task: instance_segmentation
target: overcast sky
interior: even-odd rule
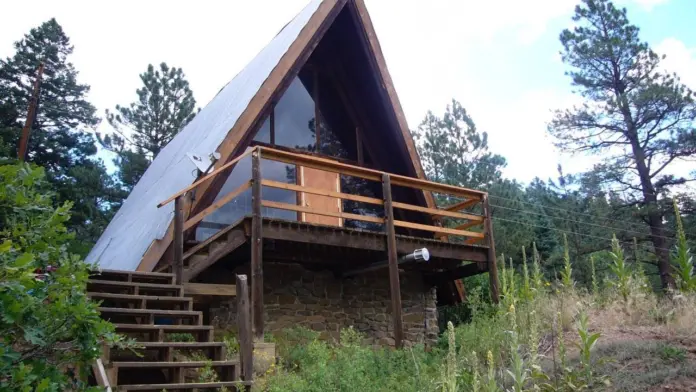
[[[479,130],[488,132],[490,149],[508,158],[507,176],[526,182],[537,176],[544,178],[553,177],[560,162],[568,173],[585,169],[593,159],[563,155],[556,152],[545,132],[551,109],[565,107],[577,102],[560,59],[558,35],[562,29],[571,26],[571,15],[577,0],[431,0],[425,1],[365,0],[410,127],[415,129],[428,109],[440,115],[451,98],[459,100],[472,116]],[[308,0],[148,1],[74,1],[36,0],[29,4],[21,2],[5,2],[0,23],[0,56],[5,57],[13,53],[12,43],[43,21],[55,16],[75,46],[72,61],[79,72],[79,81],[91,85],[90,99],[103,117],[104,109],[127,104],[136,99],[135,91],[140,85],[139,76],[150,63],[166,62],[170,65],[183,68],[200,106],[204,105],[306,4]],[[628,7],[630,20],[641,27],[641,38],[649,42],[657,52],[667,55],[663,66],[678,73],[684,82],[696,89],[696,0],[625,0],[617,2]]]

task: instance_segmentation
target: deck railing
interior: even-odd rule
[[[473,244],[483,241],[488,245],[487,253],[489,276],[494,300],[497,300],[497,273],[490,211],[487,194],[482,192],[357,166],[315,156],[260,146],[256,146],[160,203],[158,207],[174,201],[175,211],[173,232],[174,270],[178,284],[182,283],[184,276],[183,252],[185,232],[193,228],[206,217],[251,188],[251,236],[250,240],[251,256],[251,315],[254,340],[263,341],[264,326],[262,248],[263,228],[262,207],[382,224],[387,240],[390,291],[395,344],[400,348],[403,340],[403,328],[396,235],[396,227],[434,233],[437,239],[445,241],[452,236],[459,237],[464,243]],[[261,159],[330,172],[382,183],[382,199],[280,182],[261,178]],[[184,207],[186,194],[223,173],[228,172],[242,159],[251,155],[251,171],[249,180],[202,210],[185,220]],[[383,210],[382,216],[348,213],[339,209],[335,212],[293,204],[262,199],[263,186],[291,191],[335,198],[341,201],[347,200],[381,206]],[[392,200],[393,186],[410,188],[419,191],[446,195],[457,200],[443,208],[427,207]],[[412,211],[430,216],[433,223],[427,224],[394,219],[394,209]],[[478,207],[482,214],[477,214],[465,210]]]
[[[248,189],[252,189],[251,213],[253,221],[261,218],[261,207],[380,224],[384,224],[384,231],[393,234],[396,227],[434,233],[435,238],[445,241],[451,236],[458,237],[456,241],[470,244],[483,243],[490,246],[491,240],[490,210],[488,206],[487,194],[483,192],[385,172],[319,157],[260,146],[256,146],[158,204],[159,208],[171,202],[175,201],[174,238],[174,270],[178,278],[183,275],[183,252],[184,234],[221,207],[235,199]],[[286,183],[262,178],[260,167],[262,159],[336,173],[382,183],[382,198],[377,198]],[[184,196],[219,175],[231,171],[234,165],[251,155],[252,167],[249,180],[184,221]],[[328,197],[379,206],[384,210],[383,216],[373,216],[340,211],[336,212],[317,209],[306,206],[262,199],[262,187],[273,188]],[[455,202],[441,208],[426,207],[392,200],[392,190],[394,186],[409,188],[419,191],[435,193]],[[394,209],[425,214],[432,218],[433,224],[394,219]],[[252,222],[252,241],[261,238],[260,227]],[[471,208],[483,213],[472,213]]]

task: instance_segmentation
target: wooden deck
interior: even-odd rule
[[[158,206],[174,202],[173,246],[171,255],[159,263],[171,266],[178,285],[186,283],[214,264],[224,260],[228,263],[250,263],[253,335],[256,340],[262,341],[264,328],[263,293],[263,263],[267,261],[300,263],[313,268],[331,270],[337,275],[359,273],[361,269],[376,267],[388,269],[396,346],[400,348],[403,338],[399,269],[418,270],[435,285],[452,283],[456,279],[489,271],[492,298],[495,302],[498,297],[496,261],[488,196],[483,192],[377,170],[307,153],[256,146],[163,201]],[[380,197],[370,197],[306,185],[283,183],[262,178],[261,160],[275,161],[298,168],[308,168],[344,176],[381,185]],[[250,215],[222,229],[205,241],[186,248],[186,240],[191,238],[200,222],[231,201],[251,188]],[[203,209],[191,209],[194,190],[221,174],[227,175],[237,162],[248,156],[251,160],[251,171],[249,180]],[[264,188],[295,192],[298,202],[307,194],[338,201],[338,210],[305,203],[295,204],[264,199]],[[309,221],[293,221],[268,218],[263,214],[267,209],[289,211],[303,217],[309,215],[332,218]],[[349,213],[342,210],[341,203],[346,200],[378,207],[382,215]],[[424,197],[425,203],[402,197],[405,191],[425,195],[439,194],[450,203],[443,207],[434,206],[433,197]],[[402,263],[400,257],[426,247],[432,257],[428,261]],[[360,222],[377,227],[375,231],[344,227],[347,220]],[[337,222],[333,225],[323,225],[315,222]]]
[[[298,263],[314,269],[328,269],[338,274],[377,262],[386,260],[385,254],[387,250],[386,234],[382,232],[268,218],[263,218],[263,256],[265,261]],[[401,256],[422,248],[427,248],[431,257],[430,261],[402,265],[402,269],[422,271],[426,275],[441,281],[443,277],[449,277],[453,280],[488,271],[488,246],[448,242],[433,239],[396,234],[397,255]],[[194,252],[187,252],[190,256],[185,258],[184,265],[186,279],[192,279],[197,274],[188,274],[189,270],[199,272],[216,262],[227,262],[233,265],[248,262],[251,234],[252,217],[248,216],[230,226],[218,235],[193,246]],[[461,266],[468,266],[464,271]]]

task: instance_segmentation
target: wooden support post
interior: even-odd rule
[[[487,258],[488,259],[487,268],[489,273],[490,289],[490,293],[492,301],[497,304],[499,301],[499,291],[498,276],[495,246],[493,232],[492,215],[488,195],[486,194],[483,201],[484,205],[484,214],[485,218],[484,225],[484,229],[487,240],[488,249]]]
[[[252,333],[248,292],[247,275],[236,275],[237,301],[237,321],[238,331],[241,374],[244,382],[253,380],[253,354]]]
[[[251,244],[251,274],[252,294],[251,298],[254,340],[262,343],[264,334],[264,315],[263,292],[262,240],[261,187],[261,171],[260,167],[261,151],[259,150],[252,153],[252,221]]]
[[[394,216],[392,203],[391,184],[389,174],[383,173],[382,178],[385,218],[385,229],[387,237],[387,247],[389,267],[390,290],[391,298],[393,322],[395,345],[397,349],[403,347],[403,332],[402,309],[399,273],[394,221]]]
[[[184,201],[182,196],[177,196],[175,200],[174,209],[174,239],[173,244],[174,256],[173,265],[176,278],[176,284],[182,284],[183,280],[183,235],[184,237],[183,228],[184,225],[183,208]]]

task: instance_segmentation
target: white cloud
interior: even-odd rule
[[[568,22],[578,0],[500,0],[478,1],[445,0],[426,2],[387,0],[365,0],[373,21],[410,126],[415,129],[427,110],[441,111],[452,97],[456,97],[472,114],[480,129],[489,132],[492,149],[506,156],[510,163],[507,174],[527,181],[537,174],[543,177],[553,174],[560,158],[546,135],[546,123],[550,117],[550,109],[561,107],[570,100],[566,84],[555,89],[547,85],[536,91],[516,91],[488,74],[481,75],[482,64],[506,64],[505,68],[524,76],[524,70],[516,69],[520,60],[507,52],[512,48],[529,47],[545,34],[557,34],[549,31],[549,26],[560,19]],[[80,73],[79,80],[92,86],[90,98],[103,116],[104,109],[131,102],[140,83],[138,74],[144,71],[148,63],[165,62],[183,68],[200,105],[204,105],[306,4],[307,0],[285,0],[227,1],[201,0],[194,5],[184,0],[137,2],[133,0],[103,2],[37,0],[31,13],[24,12],[21,2],[8,3],[3,11],[14,16],[0,24],[0,58],[13,53],[11,44],[30,29],[51,17],[56,17],[72,40],[76,50],[72,59]],[[554,63],[558,47],[554,47],[536,64],[541,67]],[[667,41],[665,48],[670,49],[670,57],[684,56],[684,49]],[[688,79],[688,63],[677,61],[684,80]],[[625,0],[655,6],[665,0]]]
[[[508,165],[504,172],[505,176],[527,182],[536,177],[545,179],[556,176],[558,163],[562,165],[566,173],[576,172],[588,169],[595,160],[591,157],[578,156],[572,157],[561,153],[554,147],[552,138],[547,134],[547,125],[553,117],[553,109],[564,109],[580,103],[580,98],[567,92],[548,89],[531,91],[522,94],[501,108],[493,102],[474,103],[473,112],[479,129],[489,132],[489,144],[491,151],[503,155],[508,161]]]
[[[645,10],[649,12],[650,11],[655,7],[659,5],[661,5],[666,3],[670,0],[631,0],[635,3],[640,6]]]
[[[661,62],[662,69],[671,73],[675,73],[680,77],[682,82],[691,88],[696,90],[696,48],[689,48],[681,41],[675,38],[671,37],[662,41],[653,48],[658,54],[667,56]]]

